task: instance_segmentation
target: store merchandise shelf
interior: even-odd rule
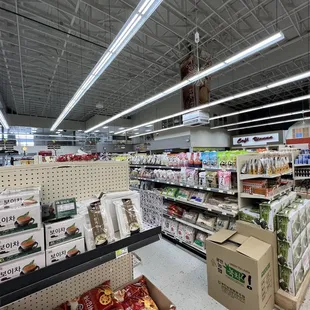
[[[221,208],[210,204],[202,203],[198,203],[194,202],[175,198],[166,196],[163,195],[164,199],[171,201],[178,202],[178,203],[187,205],[193,207],[201,209],[205,211],[213,212],[221,214],[226,216],[230,216],[234,217],[237,215],[238,211],[229,210],[225,210]]]
[[[153,169],[166,169],[177,170],[181,170],[181,168],[187,168],[196,170],[201,171],[225,171],[236,172],[236,169],[232,168],[231,169],[221,168],[205,168],[187,167],[179,167],[169,166],[145,165],[130,165],[131,168],[143,168],[148,169],[146,168]]]
[[[197,246],[196,246],[193,244],[189,244],[164,231],[162,231],[162,236],[167,240],[187,250],[204,259],[205,261],[206,257],[206,252]]]
[[[241,193],[240,196],[242,198],[249,198],[260,199],[272,201],[285,194],[290,191],[291,191],[291,187],[289,187],[282,190],[279,190],[279,192],[271,196],[265,197],[267,196],[256,194]]]
[[[310,167],[310,164],[294,164],[294,167]]]
[[[191,223],[182,219],[172,216],[168,215],[169,214],[164,214],[164,216],[170,219],[174,220],[178,222],[194,228],[198,230],[208,234],[210,235],[214,234],[214,231],[209,230],[202,227],[198,225],[194,224]]]
[[[203,187],[196,185],[186,185],[188,184],[170,182],[162,180],[145,178],[139,177],[131,177],[131,179],[136,179],[145,181],[154,182],[158,183],[171,185],[176,186],[189,188],[202,190],[214,192],[218,193],[222,193],[232,195],[234,195],[239,192],[235,189],[229,190],[227,191],[216,188]]]
[[[294,177],[294,180],[303,180],[310,179],[310,177]]]
[[[277,174],[270,175],[264,174],[240,174],[240,180],[254,179],[259,178],[273,178],[280,177],[286,175],[291,175],[292,173],[291,169],[290,171],[286,172],[287,173]]]
[[[161,226],[149,229],[113,243],[86,252],[71,258],[46,267],[34,272],[8,281],[0,284],[0,307],[7,305],[17,300],[39,291],[50,286],[60,282],[85,271],[105,263],[118,257],[116,251],[123,249],[125,253],[134,251],[142,247],[157,241],[160,239],[159,235],[161,232]]]

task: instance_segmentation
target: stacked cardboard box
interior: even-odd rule
[[[41,220],[40,195],[40,188],[30,187],[31,188],[11,189],[6,189],[0,195],[0,282],[2,282],[39,269],[45,266],[44,241],[44,233]]]

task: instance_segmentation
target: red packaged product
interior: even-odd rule
[[[124,308],[114,297],[112,289],[110,287],[110,281],[106,281],[101,285],[86,292],[81,295],[58,306],[55,310],[78,310],[82,309],[89,310],[87,309],[96,310],[124,310]]]
[[[182,217],[184,209],[176,205],[169,205],[167,211],[168,215],[172,216],[181,217]]]

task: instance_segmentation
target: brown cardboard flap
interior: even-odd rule
[[[248,238],[248,236],[245,236],[238,233],[235,234],[231,237],[230,237],[229,241],[239,244],[243,244]]]
[[[210,241],[218,243],[222,243],[229,239],[230,238],[235,234],[236,234],[236,231],[226,230],[227,229],[223,229],[210,236],[207,240]]]
[[[251,237],[249,237],[237,250],[238,252],[247,256],[254,259],[255,260],[259,260],[264,254],[268,249],[270,247],[272,247],[270,245],[255,238]]]

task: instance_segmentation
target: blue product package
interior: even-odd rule
[[[209,164],[209,152],[203,152],[201,153],[201,157],[200,159],[202,163],[202,168],[207,168]]]
[[[218,166],[218,156],[217,152],[213,151],[209,153],[210,163],[210,168],[217,168]]]

